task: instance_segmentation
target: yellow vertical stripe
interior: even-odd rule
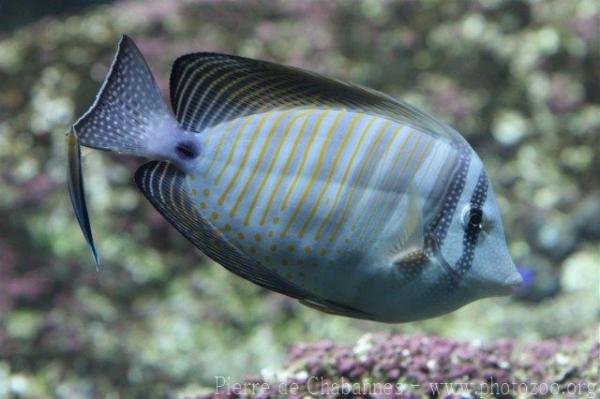
[[[398,127],[395,131],[391,133],[391,138],[385,148],[384,152],[381,157],[380,167],[376,168],[375,170],[379,169],[377,176],[374,180],[374,193],[371,194],[375,196],[374,201],[369,201],[372,205],[368,215],[363,216],[364,223],[362,225],[361,229],[364,235],[367,230],[367,227],[371,219],[376,212],[381,211],[379,207],[379,200],[382,195],[386,195],[386,183],[390,174],[395,174],[395,164],[394,162],[390,168],[386,167],[386,160],[389,152],[395,142],[395,138],[403,127]],[[406,142],[404,139],[401,149],[396,155],[396,162],[399,157]],[[383,182],[379,185],[376,183],[382,179],[383,174]],[[381,189],[377,188],[381,187]]]
[[[197,102],[196,101],[196,106],[192,113],[190,118],[190,122],[194,121],[200,109],[204,105],[204,101],[207,96],[214,96],[213,87],[220,82],[224,80],[234,73],[232,72],[234,71],[228,70],[226,65],[225,68],[217,68],[214,70],[221,69],[225,69],[221,76],[213,79],[203,91],[201,96]],[[197,126],[201,126],[204,119],[210,108],[207,108],[201,116],[200,120],[196,123],[193,123]],[[190,95],[190,100],[194,96],[198,86],[194,86],[194,91]],[[239,70],[242,71],[243,69]],[[187,104],[186,107],[187,110]]]
[[[236,68],[235,71],[236,74],[242,74],[238,78],[234,79],[219,89],[214,92],[210,93],[209,92],[216,83],[233,74],[232,72],[226,73],[221,77],[214,80],[211,84],[205,91],[205,93],[210,94],[211,100],[198,123],[201,127],[202,126],[207,115],[209,115],[213,107],[216,103],[229,88],[241,81],[249,78],[249,73],[247,72],[252,70],[248,67],[244,68]],[[214,114],[213,117],[212,115],[209,122],[212,122]],[[230,103],[227,100],[224,104]]]
[[[212,135],[216,134],[220,134],[221,138],[217,144],[217,148],[212,154],[212,159],[211,163],[204,174],[205,178],[209,175],[212,168],[219,157],[220,157],[223,146],[225,142],[229,137],[233,130],[237,128],[236,134],[240,134],[240,133],[250,121],[253,117],[249,117],[244,120],[240,119],[237,123],[231,123],[226,133],[222,133],[218,131],[213,130],[210,134]],[[226,162],[225,166],[228,164]]]
[[[427,178],[428,179],[432,169],[431,165],[435,159],[440,146],[439,142],[434,145],[433,144],[433,149],[431,154],[428,159],[426,165],[423,165],[425,171],[423,175],[419,180],[421,182],[427,182]]]
[[[214,73],[223,68],[218,68],[205,74],[198,80],[192,78],[200,72],[215,64],[219,64],[222,62],[219,60],[211,61],[207,62],[199,68],[193,69],[191,75],[185,79],[183,79],[183,75],[181,76],[177,87],[175,91],[175,98],[178,98],[176,109],[179,121],[186,112],[189,105],[189,101],[191,95],[186,96],[182,95],[186,92],[188,85],[194,81],[195,83],[192,92],[194,92],[196,85],[201,83],[208,77],[212,76]],[[188,100],[185,102],[183,110],[182,107],[182,101],[185,96]],[[181,91],[179,91],[179,87],[185,80],[185,83]],[[187,65],[186,70],[191,66],[195,66],[198,62],[194,62],[193,65]]]
[[[366,155],[363,159],[360,166],[359,173],[356,184],[352,188],[349,196],[345,203],[344,208],[342,215],[330,237],[329,240],[332,241],[335,239],[340,230],[347,215],[349,211],[349,207],[351,203],[356,190],[359,185],[363,175],[376,147],[390,123],[387,119],[381,128],[380,126],[375,138],[372,142],[367,151]],[[366,188],[361,191],[361,195],[359,201],[364,195]]]
[[[253,111],[252,115],[248,116],[244,124],[245,125],[252,116],[259,114],[266,110],[272,111],[278,109],[278,105],[284,105],[291,107],[298,105],[306,105],[306,99],[298,95],[292,95],[281,97],[290,90],[283,89],[274,91],[271,93],[260,96],[262,92],[272,90],[272,86],[265,86],[248,94],[236,101],[237,105],[231,108],[221,119],[226,122],[234,112],[242,106]],[[237,124],[229,127],[227,134],[222,134],[214,128],[210,134],[220,134],[221,138],[216,149],[213,154],[213,158],[204,176],[208,176],[220,154],[224,144],[231,131],[239,125]],[[241,88],[228,97],[230,103],[240,95],[246,92],[251,88],[263,82],[259,81]],[[255,110],[252,109],[259,101],[263,102],[267,99],[275,98],[277,101],[263,103],[262,106]],[[225,164],[220,174],[229,163],[231,159],[228,159]],[[216,113],[220,113],[222,108],[227,104],[223,104]],[[317,104],[313,99],[312,103],[316,106]],[[240,122],[245,116],[240,116]],[[214,117],[208,123],[212,123]],[[241,126],[238,132],[244,128]]]
[[[158,182],[158,189],[161,200],[161,202],[165,203],[166,201],[163,195],[163,182],[167,169],[167,167],[163,167],[163,170],[161,174],[160,175]]]
[[[282,120],[290,114],[294,110],[290,110],[282,113],[273,122],[266,137],[263,143],[256,160],[256,162],[250,176],[246,181],[236,200],[234,205],[230,211],[230,216],[234,217],[250,185],[253,181],[260,166],[263,160],[266,150],[271,142],[272,139],[275,132],[281,123]],[[249,219],[245,217],[244,225],[248,225]]]
[[[369,121],[362,131],[358,142],[355,147],[344,173],[343,177],[340,183],[332,206],[328,213],[321,224],[316,234],[316,239],[319,239],[334,213],[340,198],[342,190],[345,188],[347,180],[354,163],[354,161],[359,150],[361,148],[367,133],[376,119],[372,116]]]
[[[174,183],[175,179],[170,179],[169,192],[169,196],[170,206],[175,209],[177,209],[177,205],[175,204],[173,188],[174,188]],[[182,179],[182,184],[185,184],[185,179]],[[185,192],[183,189],[181,195],[185,194]]]
[[[428,139],[428,141],[423,150],[416,161],[415,169],[412,174],[411,176],[415,176],[416,172],[420,167],[422,163],[424,158],[428,152],[433,142],[433,139]]]
[[[307,115],[311,111],[306,111],[298,114],[291,118],[286,125],[278,144],[271,159],[271,161],[266,172],[257,189],[252,199],[247,213],[244,218],[244,224],[248,225],[254,211],[255,207],[267,181],[270,176],[275,165],[280,156],[281,149],[286,141],[292,126],[299,118]],[[263,225],[269,208],[276,191],[278,189],[277,185],[271,194],[266,212],[261,221],[261,225]],[[285,169],[279,178],[281,179],[285,174]]]
[[[325,141],[322,146],[317,160],[317,164],[313,173],[308,183],[292,217],[289,221],[285,231],[287,231],[293,222],[303,205],[307,197],[315,183],[321,170],[327,149],[332,143],[332,136],[336,130],[342,117],[345,115],[345,112],[339,112],[329,128],[325,136]],[[313,206],[304,224],[298,234],[298,238],[303,238],[306,229],[312,220],[316,212],[316,206],[320,201],[324,193],[324,189],[319,196],[317,202]],[[331,179],[335,166],[334,164],[330,170],[330,174],[324,187],[326,189]],[[348,135],[343,139],[347,140]]]
[[[317,200],[313,205],[308,216],[299,233],[298,237],[301,238],[304,236],[306,230],[314,217],[322,199],[329,186],[329,185],[337,167],[341,155],[346,148],[347,142],[352,135],[356,124],[359,120],[361,116],[360,114],[355,114],[352,118],[348,130],[344,134],[343,139],[336,151],[327,179],[322,188]],[[329,142],[331,138],[331,134],[337,126],[339,118],[330,129],[327,137]]]
[[[406,171],[413,161],[413,159],[423,137],[420,133],[415,143],[410,152],[398,176],[398,180],[402,183],[403,178],[406,173]],[[385,211],[379,213],[379,217],[376,221],[378,222],[385,219],[394,209],[394,206],[396,206],[399,204],[393,201],[386,206]],[[376,212],[371,212],[365,226],[365,231],[372,226],[370,226],[372,216]],[[406,177],[406,181],[410,182],[413,176],[419,165],[415,164],[411,175]],[[429,139],[423,150],[423,153],[429,149],[433,140]],[[420,162],[422,160],[422,156],[419,159]],[[390,190],[395,192],[397,190]],[[399,195],[403,193],[398,192]],[[364,232],[362,236],[364,238]]]
[[[233,159],[233,157],[237,149],[239,142],[244,135],[246,129],[249,123],[259,117],[259,115],[253,115],[248,117],[240,127],[235,134],[235,137],[232,145],[229,150],[227,158],[215,180],[215,185],[219,184],[223,176],[225,171],[230,165]],[[262,116],[259,122],[264,120],[265,117],[268,116],[268,113]],[[245,152],[248,153],[248,151]]]
[[[265,210],[261,218],[260,225],[264,225],[269,212],[275,197],[282,184],[284,179],[286,176],[292,161],[293,157],[297,150],[297,148],[305,132],[309,119],[310,118],[306,117],[303,122],[296,137],[291,150],[287,160],[282,171],[270,196]],[[290,130],[286,131],[286,136],[289,131]]]
[[[417,149],[423,137],[422,134],[419,134],[416,140],[414,145],[409,154],[406,161],[405,161],[401,171],[398,175],[401,181],[411,163]]]
[[[410,183],[407,184],[411,184],[414,175],[418,169],[425,153],[428,151],[434,139],[425,138],[429,141],[427,141],[426,145],[418,159],[414,163],[414,167],[411,174],[404,179]],[[419,141],[423,136],[420,134],[406,162],[409,166],[413,161],[414,155],[419,145]],[[399,205],[394,202],[390,202],[387,207],[386,211],[382,213],[377,221],[378,222],[391,212],[393,211],[393,207]],[[400,176],[400,182],[403,176],[405,171],[403,170]]]
[[[232,107],[220,120],[228,120],[231,115],[241,107],[251,110],[253,114],[258,113],[264,110],[270,110],[281,109],[281,106],[291,107],[295,105],[306,106],[312,104],[318,107],[318,102],[306,95],[296,87],[286,87],[275,89],[273,84],[266,85],[272,81],[280,82],[280,79],[271,79],[261,80],[259,79],[254,82],[245,86],[228,96],[228,102],[221,105],[209,122],[211,124],[215,114],[219,114],[226,105],[235,102],[236,106]],[[262,106],[256,110],[252,108],[260,102]],[[262,86],[254,91],[250,90],[256,86]],[[241,94],[245,96],[238,99]],[[308,104],[306,100],[311,100]]]
[[[185,179],[181,182],[182,186],[179,191],[180,202],[179,205],[180,209],[183,214],[187,214],[189,218],[190,213],[191,214],[193,215],[195,210],[194,207],[194,202],[191,200],[189,200],[191,210],[186,209],[185,204],[185,200],[186,194],[184,190],[182,189],[185,183]]]
[[[363,218],[364,222],[362,230],[363,232],[363,237],[369,223],[375,212],[380,211],[380,214],[385,215],[378,206],[379,197],[386,194],[385,188],[391,183],[391,181],[399,176],[402,176],[403,172],[397,173],[396,170],[398,163],[402,157],[404,153],[406,147],[411,140],[415,132],[415,131],[411,129],[404,138],[400,147],[396,153],[391,165],[387,170],[387,174],[382,185],[382,189],[377,197],[374,202],[377,205],[372,207],[370,213]]]
[[[297,184],[298,180],[301,175],[305,165],[308,155],[316,137],[318,130],[323,119],[328,115],[328,111],[324,111],[318,116],[309,138],[309,141],[302,155],[300,164],[291,186],[288,189],[285,196],[282,204],[280,208],[281,211],[284,211],[291,195],[294,191]]]
[[[223,205],[226,197],[234,186],[240,174],[244,168],[249,157],[252,152],[250,147],[245,150],[244,156],[241,163],[237,166],[233,178],[229,182],[226,188],[218,200],[218,205]],[[260,119],[256,126],[255,125],[250,138],[248,142],[249,145],[253,145],[255,142],[257,136],[265,122],[271,115],[271,113],[267,111]],[[233,145],[237,146],[237,141],[239,141],[241,134],[236,138],[236,143]],[[232,154],[235,150],[233,149],[230,154]],[[219,175],[218,179],[221,177]]]

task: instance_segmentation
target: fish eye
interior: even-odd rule
[[[483,228],[484,218],[483,210],[479,207],[474,207],[467,205],[464,209],[462,213],[462,222],[465,229],[474,231],[478,231]]]
[[[481,229],[482,228],[483,216],[483,211],[479,208],[471,208],[469,215],[469,217],[468,226],[472,228]]]

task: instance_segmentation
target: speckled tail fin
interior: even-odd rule
[[[134,42],[128,36],[123,36],[119,42],[117,52],[106,78],[92,106],[73,126],[81,145],[94,148],[147,157],[155,155],[153,149],[161,147],[161,142],[167,128],[175,129],[178,125],[170,113],[160,94],[157,85],[147,64]]]

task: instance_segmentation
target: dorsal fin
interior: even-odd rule
[[[374,90],[293,67],[230,55],[214,53],[193,53],[178,58],[172,67],[170,81],[170,90],[172,106],[177,119],[185,129],[198,132],[206,128],[238,117],[276,109],[284,109],[294,107],[339,107],[383,117],[411,125],[433,136],[451,141],[465,142],[458,132],[424,112],[384,94]]]

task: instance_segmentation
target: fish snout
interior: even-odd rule
[[[523,283],[523,279],[520,273],[516,272],[506,278],[505,282],[504,280],[504,285],[516,288],[520,287]]]
[[[513,293],[519,288],[523,285],[523,278],[519,272],[515,270],[511,275],[507,277],[503,283],[503,284],[506,288],[511,290]]]

